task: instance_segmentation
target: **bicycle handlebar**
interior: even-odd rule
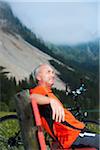
[[[74,97],[74,98],[78,96],[79,95],[81,95],[84,91],[85,93],[86,89],[84,83],[82,83],[80,87],[78,89],[72,90],[71,89],[69,85],[67,83],[66,90],[66,94],[69,95],[73,95]]]

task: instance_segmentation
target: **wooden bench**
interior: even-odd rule
[[[41,121],[40,115],[39,111],[38,106],[35,101],[36,100],[32,100],[32,104],[30,101],[30,97],[29,90],[23,90],[23,91],[16,94],[15,97],[16,105],[16,109],[18,116],[21,130],[23,143],[24,145],[25,150],[47,150],[47,148],[44,135],[43,132]],[[56,142],[51,142],[50,146],[50,150],[61,150],[61,148],[59,148],[59,144]],[[88,148],[74,148],[74,150],[96,150],[95,148],[90,148],[86,147]],[[73,150],[72,148],[68,149],[65,150]]]

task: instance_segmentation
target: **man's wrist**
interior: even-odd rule
[[[52,99],[50,97],[49,100],[49,104],[50,104]]]

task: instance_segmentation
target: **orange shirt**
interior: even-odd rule
[[[76,139],[81,131],[81,129],[83,129],[85,125],[81,122],[76,119],[67,109],[64,109],[65,113],[65,121],[61,123],[53,121],[52,118],[52,108],[51,110],[50,105],[41,105],[41,107],[39,104],[40,109],[38,110],[40,110],[41,118],[43,126],[50,135],[54,138],[56,137],[54,136],[56,136],[63,147],[64,148],[69,148],[73,143]],[[39,94],[53,98],[59,101],[60,102],[57,98],[52,92],[52,90],[48,89],[44,88],[46,87],[40,86],[39,86],[35,87],[36,88],[30,90],[30,94]],[[52,125],[53,130],[53,134],[52,132],[51,127]],[[70,126],[66,125],[68,124],[72,126]],[[47,107],[49,106],[49,108]],[[51,122],[51,126],[50,124]]]

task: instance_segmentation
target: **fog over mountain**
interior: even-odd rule
[[[88,2],[85,0],[72,1],[62,1],[60,0],[59,4],[58,0],[54,2],[52,1],[38,2],[34,2],[34,0],[30,1],[27,1],[27,3],[24,1],[19,2],[15,0],[15,2],[10,2],[11,7],[14,13],[22,22],[24,24],[30,29],[41,37],[47,42],[47,41],[55,44],[70,44],[70,45],[89,41],[98,37],[98,31],[99,29],[98,20],[100,20],[98,17],[99,15],[99,11],[98,2],[95,0],[94,1],[93,3],[92,0]]]

